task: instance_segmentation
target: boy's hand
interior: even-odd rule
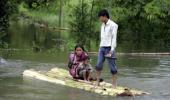
[[[110,54],[112,55],[113,53],[112,49],[109,53]]]
[[[77,75],[76,73],[76,77],[80,77]]]
[[[113,53],[113,51],[109,51],[109,53],[104,56],[106,57],[111,57]]]

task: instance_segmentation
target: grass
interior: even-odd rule
[[[41,22],[49,26],[55,27],[53,26],[58,26],[58,16],[54,15],[55,14],[51,14],[44,12],[40,11],[36,11],[32,10],[33,11],[29,11],[29,17],[30,15],[32,19],[36,21]]]
[[[35,10],[26,8],[24,3],[22,3],[19,7],[19,12],[21,16],[22,14],[22,16],[31,18],[31,20],[42,23],[51,27],[57,27],[58,25],[58,18],[57,13],[55,14],[56,13],[51,13],[51,11],[47,11],[49,10],[44,8],[44,9]]]
[[[19,13],[25,17],[29,17],[30,18],[34,21],[42,23],[49,26],[50,27],[58,27],[59,23],[59,15],[58,17],[59,11],[59,5],[57,5],[57,2],[53,2],[55,3],[50,4],[50,7],[46,7],[37,9],[28,9],[27,5],[25,3],[21,3],[18,8],[19,9]],[[69,25],[68,23],[70,19],[69,14],[71,10],[70,8],[75,5],[80,1],[78,0],[71,0],[65,5],[63,5],[62,18],[62,27],[63,27],[67,28]],[[92,0],[87,0],[89,3],[90,4]]]

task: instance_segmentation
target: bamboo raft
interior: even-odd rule
[[[24,78],[29,77],[44,81],[50,82],[53,83],[70,87],[75,88],[81,89],[87,91],[93,92],[101,95],[116,96],[138,96],[146,94],[150,94],[149,93],[141,91],[128,88],[119,86],[115,87],[117,88],[115,89],[112,88],[112,84],[105,82],[101,82],[99,87],[94,84],[97,82],[86,82],[82,80],[76,80],[72,79],[72,78],[69,74],[67,70],[59,68],[54,68],[49,71],[36,71],[32,69],[28,70],[25,70],[23,73]]]

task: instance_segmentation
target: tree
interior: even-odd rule
[[[91,17],[92,17],[92,10],[88,8],[90,8],[90,7],[86,1],[85,0],[81,0],[81,2],[79,2],[76,6],[75,5],[72,9],[70,16],[73,19],[68,23],[70,24],[71,34],[71,35],[76,42],[77,43],[84,45],[85,45],[89,48],[87,49],[90,49],[90,39],[92,39],[91,34],[92,34],[95,32],[92,30],[94,26],[93,25],[93,21]]]
[[[119,42],[124,49],[128,47],[128,50],[132,52],[137,51],[145,51],[143,50],[152,51],[160,51],[169,50],[168,47],[170,43],[168,43],[170,34],[169,27],[169,17],[170,5],[169,0],[114,0],[112,3],[112,15],[114,19],[118,22],[119,26],[118,42]]]
[[[0,3],[0,34],[1,32],[0,39],[1,39],[3,35],[1,34],[5,34],[7,31],[7,29],[9,25],[9,16],[13,14],[13,13],[17,13],[17,7],[20,2],[18,1],[20,0],[2,0]]]
[[[9,26],[9,21],[10,15],[14,14],[12,13],[17,13],[17,7],[20,2],[19,0],[2,0],[0,3],[0,47],[4,48],[7,47],[7,43],[5,41],[5,37],[7,34],[7,30]]]

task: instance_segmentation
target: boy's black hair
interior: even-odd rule
[[[105,9],[104,9],[100,11],[99,10],[98,17],[105,16],[109,19],[110,17],[108,11]]]
[[[82,45],[78,44],[75,46],[75,51],[77,48],[81,48],[84,52],[85,51],[84,47]]]

